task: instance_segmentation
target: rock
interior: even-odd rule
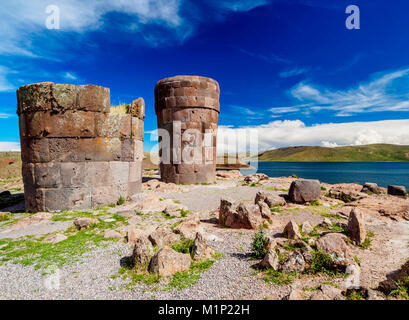
[[[179,238],[176,234],[172,232],[172,230],[168,227],[159,226],[150,234],[149,234],[148,238],[154,246],[155,245],[161,247],[165,245],[168,245],[179,240]]]
[[[261,202],[258,204],[262,218],[266,219],[271,220],[271,211],[269,206],[264,202]]]
[[[128,243],[132,245],[136,244],[137,240],[137,239],[145,237],[146,239],[146,235],[144,231],[142,230],[131,227],[129,227],[127,231],[127,237]]]
[[[86,228],[94,224],[96,224],[99,222],[98,219],[83,217],[85,218],[77,218],[74,222],[74,224],[78,230],[81,230]]]
[[[224,226],[227,226],[233,228],[258,229],[263,221],[260,210],[259,206],[254,204],[245,203],[241,203],[236,206],[231,199],[223,198],[221,200],[219,211],[219,223]]]
[[[149,271],[160,275],[164,277],[170,276],[178,272],[186,271],[190,270],[191,258],[189,254],[185,254],[179,253],[170,248],[166,246],[158,251],[152,258],[149,264]]]
[[[213,257],[214,251],[209,245],[207,242],[205,235],[197,231],[196,235],[193,248],[193,259],[209,259]]]
[[[377,291],[376,290],[368,289],[367,292],[367,300],[383,300],[379,295]]]
[[[157,179],[152,179],[142,184],[142,190],[151,190],[159,193],[180,192],[184,191],[184,188],[181,187],[173,183],[166,183],[161,181]]]
[[[357,184],[349,183],[345,183],[343,184],[339,184],[333,185],[331,189],[329,190],[328,195],[329,197],[337,199],[343,201],[347,203],[359,200],[369,196],[368,195],[364,193],[360,192],[362,190],[362,186]]]
[[[31,215],[20,220],[19,220],[15,223],[5,227],[4,232],[8,231],[17,230],[25,228],[30,225],[37,224],[39,224],[47,222],[53,217],[52,213],[45,212],[41,212],[33,215]]]
[[[270,251],[274,251],[274,250],[277,245],[276,239],[271,236],[266,236],[266,242],[264,246],[264,248],[267,252]]]
[[[332,300],[344,300],[344,298],[342,294],[342,290],[331,285],[325,284],[321,284],[321,290],[323,294],[327,299]]]
[[[260,209],[257,205],[253,204],[245,203],[240,203],[237,208],[238,222],[242,227],[242,228],[251,229],[258,229],[259,227],[263,222],[263,220],[261,214]]]
[[[67,239],[67,236],[66,236],[62,234],[51,234],[53,235],[49,235],[42,241],[49,243],[58,243]]]
[[[303,248],[301,252],[303,256],[306,263],[307,264],[309,265],[312,262],[313,258],[313,251],[311,247],[307,246]]]
[[[288,300],[304,300],[303,294],[304,294],[303,290],[295,289],[296,290],[292,290],[289,295],[284,299]]]
[[[262,173],[255,173],[257,174],[253,174],[245,176],[244,181],[245,182],[248,184],[255,183],[259,183],[263,181],[267,181],[269,178],[268,176]]]
[[[220,171],[216,171],[216,176],[220,178],[229,179],[235,179],[240,177],[241,175],[241,174],[239,170],[218,170]]]
[[[197,231],[199,230],[199,224],[200,222],[198,218],[193,216],[186,219],[181,222],[178,226],[174,228],[173,232],[177,234],[179,234],[185,239],[195,239]]]
[[[284,273],[288,273],[295,272],[300,273],[304,271],[306,266],[304,258],[302,254],[298,252],[294,251],[290,255],[283,263],[280,267],[280,271]]]
[[[302,233],[307,234],[307,235],[311,233],[313,230],[313,228],[309,222],[310,221],[306,221],[302,224],[301,229]]]
[[[366,237],[366,231],[364,223],[364,215],[361,211],[356,208],[355,208],[351,210],[348,221],[348,234],[352,241],[356,244],[361,244],[365,241]]]
[[[278,270],[279,264],[279,259],[275,251],[273,250],[269,250],[263,259],[260,263],[259,266],[263,268],[271,268],[274,270]]]
[[[321,223],[322,226],[331,227],[332,225],[332,223],[330,219],[328,218],[324,218],[322,222]]]
[[[144,199],[140,199],[138,203],[135,207],[135,210],[139,211],[143,213],[163,212],[165,209],[169,212],[173,212],[182,209],[186,210],[187,208],[179,203],[175,203],[172,199],[164,199],[160,197],[154,193],[148,193]]]
[[[109,238],[114,238],[119,239],[123,238],[121,234],[121,233],[118,232],[114,230],[106,230],[104,234],[104,238],[108,239]]]
[[[0,197],[2,198],[4,198],[2,197],[7,198],[11,196],[11,192],[7,190],[6,190],[2,192],[0,192]]]
[[[287,203],[286,202],[284,198],[278,195],[272,193],[261,191],[259,191],[256,195],[255,200],[255,204],[265,203],[270,207],[268,208],[272,208],[276,206],[283,206]]]
[[[289,197],[292,202],[297,203],[304,203],[318,200],[321,195],[321,191],[320,182],[317,180],[297,180],[292,182],[290,188],[289,193]]]
[[[150,259],[153,254],[153,247],[150,241],[145,237],[139,237],[135,239],[135,245],[133,250],[132,259],[132,265],[135,266],[140,265],[144,265],[149,262]]]
[[[387,193],[390,195],[398,196],[402,196],[406,197],[407,195],[406,188],[405,186],[401,186],[389,185],[387,189]]]
[[[282,234],[285,237],[288,239],[299,239],[303,236],[300,233],[298,225],[292,219],[285,227]]]
[[[401,281],[404,279],[409,277],[409,260],[404,264],[403,264],[399,270],[388,275],[388,279],[383,281],[379,283],[378,289],[386,294],[388,294],[392,291],[398,288],[396,282]]]
[[[351,260],[351,254],[349,249],[347,245],[347,238],[345,235],[338,233],[329,233],[318,239],[316,243],[317,249],[322,251],[326,254],[330,256],[337,265],[343,266],[347,266]]]
[[[376,183],[367,183],[369,182],[365,183],[361,191],[359,192],[368,193],[372,193],[377,194],[381,193],[381,189],[379,187]]]

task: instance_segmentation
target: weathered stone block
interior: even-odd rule
[[[105,88],[100,86],[90,85],[79,85],[76,87],[77,91],[77,103],[80,109],[89,111],[102,112],[109,113],[110,103],[110,92],[109,88]]]
[[[23,138],[21,141],[21,150],[22,161],[25,162],[38,163],[43,162],[47,162],[51,160],[50,154],[49,143],[49,139]]]
[[[132,102],[129,109],[129,113],[133,116],[143,120],[145,116],[145,103],[144,99],[140,97]]]
[[[118,185],[126,184],[128,182],[129,174],[129,162],[115,161],[109,163],[110,169],[111,170],[112,180],[113,184]]]
[[[60,164],[55,162],[48,162],[46,163],[39,163],[34,165],[34,176],[35,186],[39,188],[57,188],[61,186],[61,177]]]
[[[71,137],[95,137],[94,118],[94,112],[76,111],[69,110],[62,113],[50,113],[44,114],[43,119],[43,131],[41,134],[49,138],[56,137],[66,138]]]
[[[112,176],[109,162],[85,162],[85,168],[84,183],[89,186],[104,186],[113,184],[112,181],[113,177]]]
[[[131,137],[134,139],[141,141],[145,140],[144,139],[144,121],[135,117],[132,117]]]
[[[132,116],[129,114],[112,113],[114,114],[95,113],[95,132],[97,137],[122,138],[127,138],[131,137],[131,122]]]
[[[67,209],[78,210],[89,208],[91,207],[91,188],[62,188],[60,189],[43,189],[44,195],[44,208],[46,211],[65,210]]]
[[[109,186],[95,186],[93,187],[91,192],[92,202],[92,207],[97,207],[102,206],[108,204],[116,203],[120,197],[121,196],[118,190],[119,189],[114,186]]]
[[[131,182],[141,181],[142,179],[142,160],[138,160],[138,161],[129,162],[129,176],[128,181]]]
[[[29,84],[21,87],[17,90],[18,109],[17,112],[19,114],[32,112],[39,111],[44,111],[51,110],[51,100],[52,102],[51,94],[51,90],[52,82],[44,82],[40,83]]]
[[[64,162],[60,163],[61,173],[61,182],[63,187],[86,187],[87,185],[85,182],[86,171],[85,166],[86,162]]]
[[[69,84],[53,84],[51,88],[52,106],[52,111],[63,112],[67,110],[77,109],[77,97],[76,86]]]

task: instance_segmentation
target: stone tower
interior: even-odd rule
[[[216,139],[220,106],[219,102],[220,90],[218,82],[209,78],[197,76],[177,76],[160,80],[155,86],[155,109],[159,131],[160,155],[160,169],[162,181],[180,184],[211,183],[215,182],[216,158]],[[169,136],[165,137],[167,132]]]
[[[72,209],[84,209],[114,203],[121,197],[125,198],[140,191],[142,176],[144,106],[140,99],[133,102],[126,113],[110,113],[110,89],[98,86],[86,85],[53,84],[52,81],[21,86],[17,91],[18,109],[20,133],[23,177],[26,209],[33,212]]]

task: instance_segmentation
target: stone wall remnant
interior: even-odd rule
[[[140,101],[132,104],[127,113],[110,113],[110,90],[101,86],[85,85],[55,84],[50,81],[22,86],[17,91],[18,109],[20,133],[23,177],[26,209],[33,212],[72,209],[84,209],[114,203],[121,197],[125,198],[140,191],[142,179],[143,139],[144,107]]]
[[[216,162],[216,141],[220,106],[219,102],[220,90],[218,82],[209,78],[198,76],[175,76],[158,81],[155,88],[155,109],[159,132],[160,175],[164,182],[180,184],[211,183],[215,182]]]

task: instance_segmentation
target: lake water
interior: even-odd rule
[[[271,177],[290,176],[295,173],[299,178],[312,179],[316,179],[331,184],[342,183],[356,183],[363,184],[366,182],[374,182],[383,187],[390,185],[403,185],[409,188],[409,162],[265,162],[259,161],[257,172],[266,174]],[[242,170],[242,174],[253,173],[247,170]]]

